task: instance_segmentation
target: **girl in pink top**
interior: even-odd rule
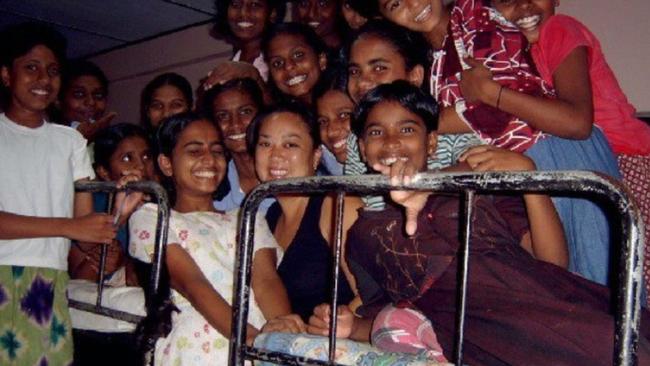
[[[617,157],[620,170],[624,181],[631,190],[641,209],[645,222],[647,238],[650,234],[650,198],[646,193],[650,187],[650,126],[634,117],[635,109],[628,101],[604,57],[599,41],[582,23],[566,15],[555,15],[555,9],[559,4],[559,0],[492,0],[492,5],[509,21],[517,26],[529,42],[529,49],[539,75],[557,90],[557,98],[549,100],[522,94],[514,90],[503,89],[489,79],[490,75],[486,69],[477,64],[468,72],[463,75],[463,94],[472,93],[482,100],[496,100],[504,109],[508,107],[544,114],[557,134],[578,137],[594,123],[601,128]],[[650,282],[650,261],[645,260],[645,283]]]

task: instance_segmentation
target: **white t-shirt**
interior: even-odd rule
[[[85,178],[94,178],[94,172],[90,163],[86,148],[86,141],[79,132],[71,128],[46,122],[38,128],[29,128],[13,122],[1,112],[0,122],[0,211],[21,215],[41,217],[72,217],[74,201],[74,181]],[[60,237],[10,240],[0,240],[0,265],[14,265],[68,270],[67,258],[70,244],[70,239]]]
[[[259,54],[255,59],[252,64],[259,72],[263,80],[266,82],[268,81],[269,70],[264,58],[263,54]],[[241,55],[241,50],[238,50],[235,54],[232,59],[232,61],[240,61]]]

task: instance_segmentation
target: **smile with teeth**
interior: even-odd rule
[[[236,25],[241,28],[249,28],[253,26],[253,23],[244,21],[236,23],[238,24]]]
[[[312,22],[308,22],[308,25],[313,28],[317,28],[320,24],[320,22],[314,21],[310,21]]]
[[[344,138],[334,143],[333,146],[336,149],[340,149],[347,146],[347,138]]]
[[[532,29],[536,27],[540,22],[541,20],[541,16],[539,15],[532,15],[534,16],[529,16],[519,19],[516,21],[516,25],[520,28],[525,30],[528,29]]]
[[[31,89],[31,92],[39,96],[47,96],[51,93],[48,90],[44,89]]]
[[[431,12],[431,6],[430,4],[428,5],[413,19],[417,22],[421,22],[425,20]]]
[[[399,160],[402,161],[408,161],[408,158],[406,157],[393,157],[395,156],[381,159],[380,160],[381,165],[390,166]]]
[[[241,140],[245,139],[246,135],[245,133],[241,133],[237,134],[229,135],[227,138],[231,140]]]
[[[307,75],[303,74],[304,75],[299,75],[291,78],[285,83],[290,86],[294,86],[303,82],[307,79]]]
[[[286,169],[271,168],[270,171],[270,175],[273,177],[281,177],[285,176],[288,172],[288,170]]]
[[[204,178],[211,179],[216,177],[216,172],[212,170],[201,170],[203,171],[198,171],[193,173],[193,175],[199,178]]]

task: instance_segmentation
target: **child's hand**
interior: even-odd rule
[[[222,84],[230,80],[237,78],[250,78],[256,81],[261,80],[261,76],[256,68],[252,64],[238,61],[227,61],[220,64],[208,74],[208,76],[203,85],[204,90],[208,90],[216,85]]]
[[[107,253],[105,265],[105,273],[110,274],[118,270],[124,263],[125,258],[124,253],[118,242],[114,240],[113,245],[109,245],[107,249]],[[78,243],[77,245],[84,254],[86,261],[90,266],[95,274],[98,276],[99,274],[101,255],[101,247],[94,243]]]
[[[419,212],[423,209],[429,196],[429,192],[411,191],[391,191],[390,196],[393,201],[405,207],[405,231],[410,236],[414,235],[417,230],[417,220]],[[377,164],[373,165],[373,169],[381,173],[390,177],[390,181],[392,185],[408,184],[418,177],[416,176],[417,170],[409,161],[399,160],[388,166]]]
[[[522,154],[508,150],[489,145],[482,145],[470,148],[461,155],[459,159],[460,162],[465,162],[475,171],[529,171],[537,169],[534,163],[530,158]]]
[[[299,315],[295,314],[287,314],[289,315],[280,316],[273,319],[268,320],[266,324],[262,328],[262,332],[273,332],[296,333],[304,333],[307,331],[307,327]]]
[[[82,242],[86,242],[106,244],[112,244],[114,238],[115,238],[117,230],[113,223],[113,217],[104,213],[92,213],[87,215],[75,218],[68,221],[68,226],[65,230],[67,238]]]
[[[461,77],[459,81],[459,84],[461,92],[466,101],[471,103],[478,102],[485,102],[489,94],[489,86],[496,84],[497,88],[500,88],[499,84],[492,80],[493,75],[490,70],[485,67],[481,62],[477,61],[469,57],[464,60],[472,68],[461,71]]]
[[[131,213],[137,209],[144,199],[144,194],[139,191],[121,191],[116,194],[114,205],[113,216],[118,218],[116,224],[121,225],[127,220]],[[141,180],[143,172],[138,170],[131,171],[126,171],[122,173],[123,175],[117,183],[117,188],[121,188],[130,182],[136,182]]]
[[[331,309],[330,304],[321,304],[314,308],[314,312],[310,318],[307,328],[307,333],[324,336],[329,336],[329,325]],[[342,305],[337,307],[337,338],[349,338],[352,333],[355,321],[355,317],[347,305]]]
[[[117,114],[116,112],[109,112],[99,119],[93,123],[89,121],[80,121],[80,125],[76,129],[90,142],[94,141],[95,136],[99,131],[104,129],[108,127]]]

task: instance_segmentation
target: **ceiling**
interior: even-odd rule
[[[68,56],[72,58],[85,57],[146,40],[192,26],[206,23],[212,21],[214,10],[214,0],[0,0],[0,28],[10,25],[30,21],[35,21],[49,24],[65,35],[68,40]]]

